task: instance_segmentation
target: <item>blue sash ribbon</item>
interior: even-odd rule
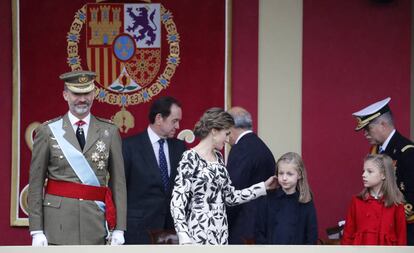
[[[83,184],[94,186],[100,186],[99,181],[90,165],[83,154],[64,138],[63,136],[65,132],[62,127],[62,118],[60,120],[53,122],[48,125],[57,141],[57,142],[70,166]],[[105,212],[105,204],[101,201],[94,201],[97,203],[101,210]]]

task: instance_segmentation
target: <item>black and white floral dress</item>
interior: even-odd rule
[[[232,186],[228,173],[225,167],[221,153],[216,152],[217,162],[209,162],[200,157],[196,151],[192,149],[183,153],[179,166],[171,201],[171,211],[174,221],[180,244],[190,243],[193,244],[228,244],[228,226],[225,205],[235,205],[244,203],[266,194],[265,184],[262,182],[241,190],[237,190]]]

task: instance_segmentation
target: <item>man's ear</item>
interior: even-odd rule
[[[68,94],[66,90],[65,89],[62,93],[63,97],[65,101],[68,101]]]
[[[155,123],[156,125],[160,125],[163,118],[162,117],[161,113],[157,113],[159,114],[156,114],[155,119]]]

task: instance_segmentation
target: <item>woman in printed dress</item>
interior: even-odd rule
[[[275,189],[277,184],[277,180],[275,176],[270,177],[266,182],[262,182],[241,190],[236,190],[232,185],[221,154],[218,150],[222,150],[225,144],[229,140],[230,129],[234,124],[232,116],[220,108],[211,108],[205,112],[195,126],[194,132],[195,136],[201,139],[198,145],[184,153],[180,162],[171,201],[171,211],[180,244],[208,244],[219,245],[228,243],[228,226],[225,208],[226,205],[235,205],[244,203],[257,198],[266,194],[266,190]]]

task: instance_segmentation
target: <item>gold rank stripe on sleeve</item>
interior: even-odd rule
[[[408,145],[404,146],[401,150],[401,152],[405,152],[407,149],[414,148],[414,145]]]

